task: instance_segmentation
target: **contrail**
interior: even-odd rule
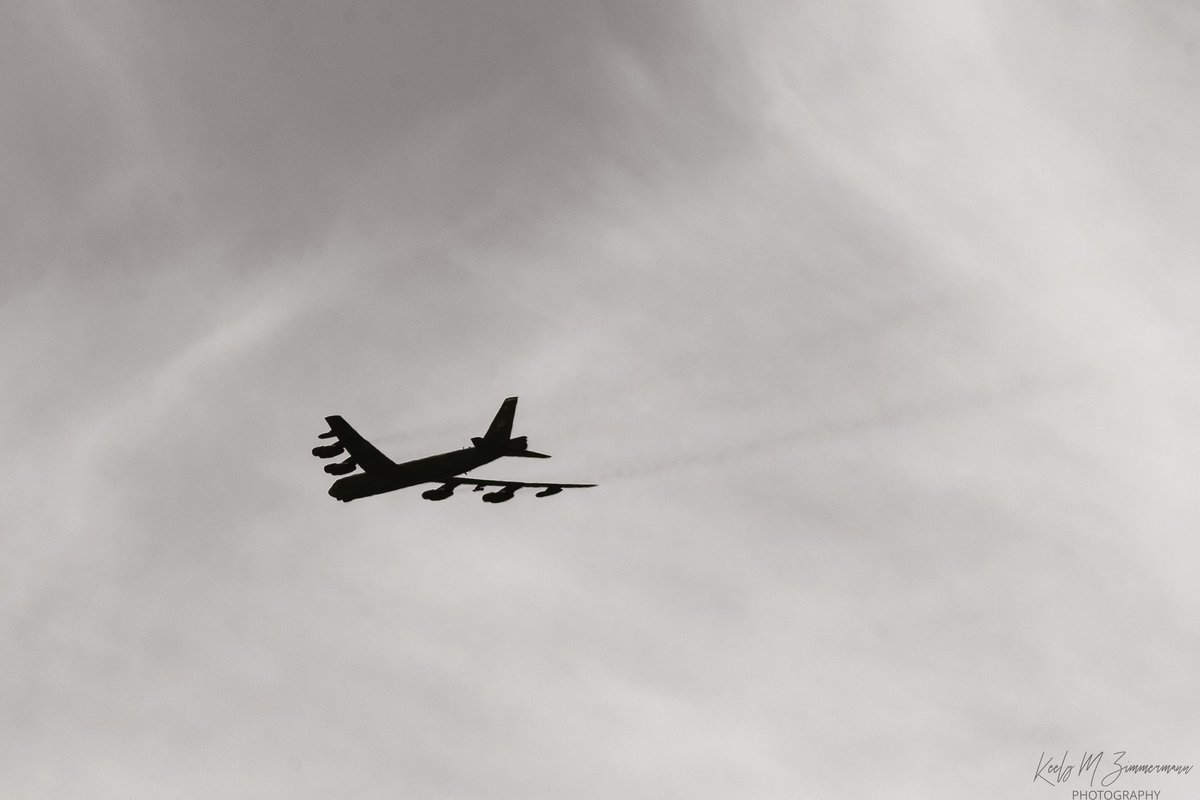
[[[880,409],[875,413],[763,434],[690,452],[666,454],[627,466],[613,464],[588,473],[599,481],[617,481],[675,470],[736,460],[791,447],[799,443],[817,443],[835,441],[872,432],[885,427],[902,427],[973,412],[1028,397],[1081,389],[1086,383],[1086,376],[1067,374],[1051,378],[1018,377],[993,386],[981,387],[940,397],[933,397]]]

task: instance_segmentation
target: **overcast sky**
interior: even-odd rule
[[[1200,762],[1199,377],[1200,11],[1187,0],[692,1],[480,0],[190,2],[19,0],[0,8],[0,416],[5,428],[0,486],[0,796],[18,798],[805,798],[1070,796],[1031,781],[1042,751],[1127,750],[1136,762]],[[497,461],[478,477],[600,482],[599,488],[490,506],[467,494],[430,504],[415,489],[340,505],[310,450],[327,414],[341,414],[396,461],[465,446],[508,395],[520,395],[515,431],[554,459]],[[1200,788],[1196,775],[1121,784],[1175,795]]]

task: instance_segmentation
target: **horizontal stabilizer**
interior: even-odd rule
[[[549,455],[527,450],[509,453],[506,455],[517,457],[542,458],[550,458]]]

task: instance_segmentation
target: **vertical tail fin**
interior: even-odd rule
[[[510,439],[518,397],[509,397],[504,400],[500,408],[496,414],[483,438],[489,442],[506,442]]]

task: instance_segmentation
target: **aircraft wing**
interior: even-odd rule
[[[394,467],[394,463],[364,438],[348,423],[340,416],[334,415],[325,418],[330,428],[329,432],[321,434],[320,438],[325,439],[333,438],[335,443],[316,448],[313,454],[323,457],[334,457],[344,451],[351,457],[345,463],[351,470],[354,463],[366,472]]]
[[[467,485],[474,486],[478,490],[488,487],[508,488],[514,491],[521,488],[539,488],[545,490],[557,490],[549,493],[556,493],[562,489],[575,488],[588,488],[596,486],[596,484],[509,481],[453,477],[434,481],[429,481],[451,486]]]

